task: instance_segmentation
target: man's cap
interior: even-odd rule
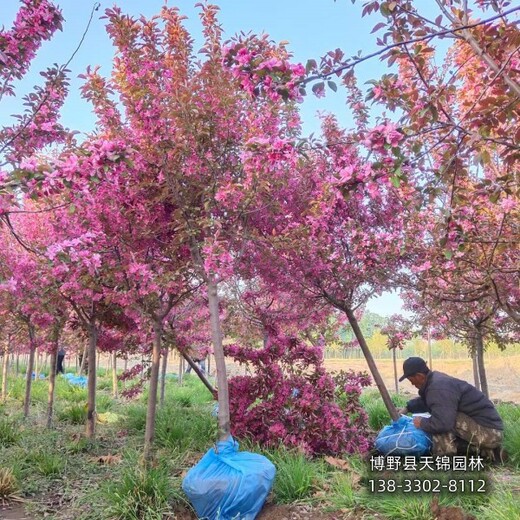
[[[403,376],[400,377],[399,381],[401,382],[405,379],[417,373],[427,373],[429,370],[426,364],[425,360],[419,357],[410,357],[404,361],[403,366]]]

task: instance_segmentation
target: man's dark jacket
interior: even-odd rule
[[[431,417],[421,419],[421,429],[430,433],[443,433],[452,431],[455,427],[456,415],[460,412],[466,414],[482,426],[503,431],[503,423],[494,405],[483,393],[467,382],[437,371],[430,371],[423,386],[419,390],[420,397],[410,400],[407,404],[408,411],[412,413],[430,412]]]

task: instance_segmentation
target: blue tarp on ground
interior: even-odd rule
[[[238,443],[230,436],[228,440],[219,442],[204,455],[197,465],[190,469],[183,481],[182,486],[200,519],[209,520],[254,520],[259,513],[272,486],[276,471],[274,465],[264,456],[248,452],[238,452]]]
[[[81,376],[77,376],[73,374],[69,373],[67,373],[63,375],[68,381],[70,384],[84,388],[87,386],[87,377],[82,375]]]
[[[384,455],[411,455],[420,456],[429,452],[432,446],[431,435],[423,430],[416,428],[413,424],[413,418],[406,416],[401,416],[398,420],[383,428],[375,440],[375,448]]]

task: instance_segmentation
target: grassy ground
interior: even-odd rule
[[[89,441],[83,435],[85,414],[86,390],[73,387],[60,377],[57,384],[56,419],[53,430],[44,429],[47,383],[39,380],[34,383],[31,417],[25,421],[21,417],[23,382],[22,378],[9,380],[9,401],[0,408],[0,502],[21,499],[26,510],[34,519],[41,518],[91,520],[157,520],[165,518],[195,519],[180,486],[183,475],[213,443],[216,435],[216,422],[211,413],[213,406],[210,394],[194,376],[187,376],[181,386],[175,379],[168,379],[165,405],[158,411],[156,436],[157,462],[149,471],[142,470],[140,462],[146,414],[145,395],[133,402],[115,400],[109,395],[110,381],[102,376],[99,380],[98,410],[99,419],[97,440]],[[375,518],[425,520],[434,519],[435,508],[458,507],[480,519],[520,519],[520,406],[501,403],[500,409],[506,424],[506,444],[512,459],[504,466],[492,467],[473,477],[484,477],[489,490],[485,493],[440,493],[439,505],[432,505],[432,493],[370,493],[370,480],[379,476],[370,472],[366,460],[354,455],[336,459],[321,458],[310,460],[299,454],[282,449],[266,450],[242,440],[241,448],[262,453],[273,461],[277,469],[277,475],[269,501],[271,505],[261,519],[290,518],[287,504],[300,514],[295,518]],[[390,420],[376,392],[370,389],[363,396],[363,403],[369,414],[371,428],[377,431]],[[438,473],[416,476],[423,479],[443,478],[443,482],[451,476]],[[403,404],[403,396],[393,396],[397,404]]]

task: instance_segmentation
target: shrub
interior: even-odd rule
[[[366,451],[369,445],[366,433],[366,415],[359,402],[361,388],[370,382],[365,374],[345,373],[338,375],[336,381],[323,367],[323,348],[306,345],[296,338],[283,335],[273,329],[265,348],[254,349],[232,345],[226,347],[227,354],[239,362],[253,365],[253,375],[232,377],[229,382],[230,410],[233,424],[232,433],[239,437],[250,437],[261,445],[276,446],[281,442],[287,447],[297,447],[310,454],[356,452]]]

